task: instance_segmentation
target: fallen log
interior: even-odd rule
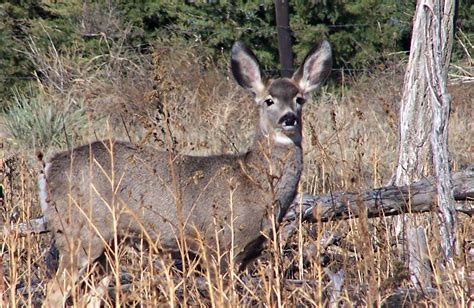
[[[12,223],[3,225],[3,231],[2,233],[5,237],[9,234],[15,234],[20,237],[28,236],[26,235],[31,234],[38,234],[45,233],[49,232],[47,225],[43,217],[39,217],[25,222],[16,223]]]
[[[295,198],[294,204],[285,217],[285,220],[295,220],[301,207],[303,220],[312,222],[345,219],[358,217],[361,213],[365,213],[369,218],[399,215],[403,213],[418,213],[432,211],[437,209],[436,199],[437,195],[436,184],[434,177],[429,177],[409,185],[400,187],[394,186],[387,186],[356,193],[348,192],[340,192],[322,195],[316,195],[304,194]],[[465,201],[456,203],[456,211],[472,216],[474,212],[474,208],[468,200],[474,200],[474,165],[463,171],[453,173],[452,178],[454,197],[456,201]]]

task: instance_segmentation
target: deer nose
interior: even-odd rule
[[[282,124],[283,128],[286,129],[291,129],[298,125],[298,120],[297,116],[293,113],[286,113],[279,121],[279,123]]]

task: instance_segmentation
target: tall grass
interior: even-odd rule
[[[219,262],[202,253],[200,261],[192,259],[184,266],[157,251],[157,245],[144,236],[130,245],[117,239],[117,246],[107,251],[100,266],[90,266],[83,275],[81,282],[73,291],[73,303],[80,305],[91,294],[98,292],[105,307],[117,305],[144,306],[248,306],[252,305],[325,306],[339,302],[343,306],[376,306],[389,302],[397,306],[403,305],[396,300],[413,300],[422,305],[466,307],[471,295],[468,285],[467,270],[469,265],[465,250],[472,242],[472,219],[459,213],[458,241],[461,250],[450,269],[439,264],[440,254],[436,219],[430,214],[416,216],[416,222],[423,227],[429,238],[429,257],[434,270],[432,280],[436,292],[423,291],[416,294],[404,291],[412,287],[404,259],[398,248],[388,220],[384,218],[372,219],[364,218],[315,224],[299,223],[295,230],[284,224],[276,236],[269,239],[268,248],[244,273],[205,271],[206,267],[219,269]],[[243,151],[251,140],[257,117],[251,98],[235,86],[227,71],[220,68],[211,68],[199,55],[196,46],[158,46],[154,59],[145,58],[138,60],[123,52],[79,64],[57,53],[37,52],[45,58],[70,63],[61,67],[87,67],[75,70],[75,78],[67,78],[67,88],[48,85],[54,78],[43,80],[44,93],[39,95],[16,95],[15,106],[1,118],[12,141],[4,144],[3,153],[19,153],[14,157],[4,157],[2,179],[6,192],[3,216],[6,224],[29,220],[40,212],[36,188],[36,167],[29,164],[27,159],[32,147],[67,148],[71,140],[90,140],[90,136],[130,139],[134,142],[165,149],[171,134],[175,150],[182,153],[201,154]],[[304,138],[305,165],[300,190],[317,194],[338,191],[358,191],[387,183],[395,167],[397,142],[398,100],[402,87],[403,65],[382,71],[375,76],[348,80],[344,91],[336,95],[324,88],[317,101],[306,104],[304,114]],[[19,237],[11,232],[0,235],[0,250],[3,260],[0,276],[0,306],[40,305],[48,278],[45,259],[50,242],[49,235]],[[473,161],[472,148],[474,135],[465,133],[472,126],[471,119],[473,87],[451,87],[454,98],[450,129],[451,148],[454,166],[464,166]],[[109,290],[100,287],[104,271],[113,277]],[[102,117],[109,118],[110,128],[105,126]],[[221,200],[231,205],[233,200]]]

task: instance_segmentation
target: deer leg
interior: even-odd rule
[[[82,304],[78,306],[89,308],[100,308],[104,297],[105,297],[108,291],[108,287],[110,282],[113,278],[110,276],[106,276],[98,283],[94,289],[95,290],[92,290],[81,300]]]
[[[48,282],[47,287],[47,291],[45,299],[43,303],[42,307],[64,307],[66,301],[69,296],[72,286],[77,282],[79,275],[79,270],[75,271],[72,270],[71,262],[64,257],[66,256],[61,256],[58,269],[56,275]]]
[[[63,233],[57,233],[55,236],[55,244],[60,254],[59,266],[55,276],[50,281],[47,286],[47,291],[43,307],[64,307],[66,301],[75,285],[90,263],[93,262],[102,254],[104,247],[102,240],[99,236],[89,233],[90,238],[86,241],[82,241],[80,236],[73,237],[71,233],[68,238],[77,240],[68,241]],[[83,247],[82,243],[86,243],[88,247]]]

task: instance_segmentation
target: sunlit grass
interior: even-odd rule
[[[190,154],[231,153],[244,150],[250,142],[257,117],[251,98],[238,89],[225,70],[200,70],[198,57],[192,48],[157,48],[160,59],[137,61],[130,59],[109,62],[106,58],[92,70],[71,83],[69,89],[54,90],[54,86],[43,85],[42,95],[17,95],[14,107],[2,116],[3,132],[8,139],[4,142],[2,180],[5,190],[5,201],[2,214],[4,224],[28,220],[39,215],[36,181],[38,166],[27,159],[35,146],[51,151],[68,148],[70,140],[88,141],[110,136],[164,149],[172,144],[178,152]],[[72,292],[75,304],[98,289],[104,271],[114,277],[102,300],[105,306],[124,305],[151,306],[187,304],[218,307],[259,305],[276,306],[280,303],[290,306],[327,306],[334,294],[334,275],[344,275],[342,287],[336,300],[347,306],[378,305],[404,290],[412,288],[404,259],[394,237],[389,220],[363,218],[317,224],[297,223],[297,229],[287,235],[283,225],[276,237],[269,240],[268,249],[242,274],[232,269],[227,274],[205,268],[219,269],[219,261],[206,257],[204,243],[200,260],[192,260],[184,268],[156,250],[156,243],[147,243],[146,236],[130,245],[124,242],[104,256],[102,265],[89,267],[82,276],[83,282]],[[394,68],[365,80],[352,80],[346,86],[346,92],[335,95],[323,88],[318,100],[305,105],[304,173],[301,182],[302,190],[316,194],[340,191],[358,191],[387,184],[395,168],[397,145],[398,100],[402,86],[402,69]],[[24,238],[4,233],[0,238],[3,265],[0,274],[0,306],[37,305],[41,302],[48,278],[45,260],[50,242],[49,235],[32,235]],[[429,239],[429,257],[434,270],[432,280],[436,293],[422,292],[416,295],[419,304],[425,305],[466,307],[470,295],[467,286],[466,270],[468,259],[464,253],[466,247],[472,244],[472,219],[459,214],[458,240],[461,249],[451,268],[442,268],[436,218],[431,214],[416,215],[416,222],[424,228]],[[453,165],[461,167],[473,162],[472,149],[474,135],[465,133],[470,124],[473,87],[453,88],[454,98],[450,127],[450,141],[455,143],[452,147]],[[134,61],[134,72],[124,77],[130,61]],[[333,234],[340,238],[336,243],[326,244]],[[103,117],[109,118],[109,127],[99,120]],[[169,140],[164,132],[172,132]]]

